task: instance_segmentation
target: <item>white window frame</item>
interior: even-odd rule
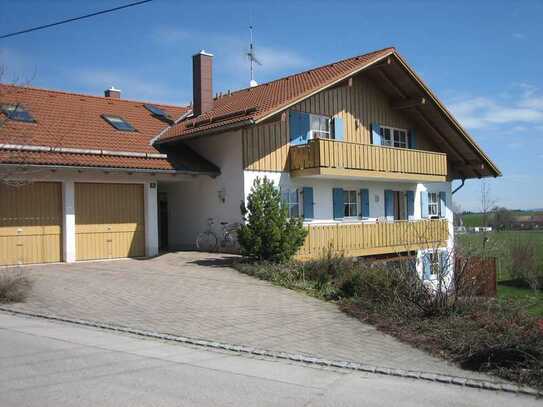
[[[347,190],[343,189],[343,208],[344,218],[358,218],[359,214],[358,192],[355,190]],[[351,213],[351,209],[354,204],[354,214]],[[351,199],[354,195],[354,201]],[[349,210],[346,209],[349,208]]]
[[[302,216],[301,215],[301,207],[302,203],[301,198],[301,194],[299,189],[282,189],[281,191],[282,199],[288,210],[288,218],[298,217]],[[295,200],[290,198],[294,198],[295,196]]]
[[[399,148],[403,148],[407,149],[409,146],[409,139],[408,141],[409,135],[407,129],[398,128],[389,126],[380,126],[381,145],[391,147]],[[395,137],[397,136],[396,132],[401,132],[405,134],[405,140],[403,143],[400,139],[398,134],[398,139]],[[389,131],[390,140],[388,142],[386,141],[385,130]]]
[[[428,192],[428,216],[431,218],[439,218],[441,217],[440,208],[440,197],[438,192]]]
[[[308,139],[315,139],[319,138],[328,139],[332,139],[335,137],[332,133],[331,126],[332,128],[331,122],[331,118],[327,116],[323,115],[315,114],[309,114],[309,120],[310,126],[309,132]],[[319,120],[319,128],[313,128],[314,120]],[[327,122],[326,123],[327,130],[321,128],[321,121]]]

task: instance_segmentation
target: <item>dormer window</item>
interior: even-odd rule
[[[8,119],[16,121],[31,123],[35,123],[36,121],[32,116],[22,105],[18,104],[5,104],[1,106],[1,111],[6,115]]]
[[[121,131],[132,132],[136,131],[134,127],[120,116],[110,115],[106,114],[102,114],[102,118],[105,120],[116,129]]]

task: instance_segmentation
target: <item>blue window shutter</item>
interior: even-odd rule
[[[344,218],[344,192],[342,188],[333,188],[333,215],[334,219],[340,219]]]
[[[344,140],[345,128],[345,124],[344,119],[338,116],[333,117],[334,138],[337,140],[342,141]]]
[[[369,218],[370,214],[369,201],[369,193],[368,189],[361,189],[360,192],[361,212],[361,217],[365,218]]]
[[[372,123],[371,126],[371,135],[372,137],[371,144],[377,145],[381,145],[380,125],[377,123]]]
[[[431,264],[430,257],[429,253],[425,253],[422,255],[423,265],[423,280],[429,280],[431,276]]]
[[[439,191],[440,207],[440,217],[445,217],[446,215],[446,192],[442,192],[444,191],[440,192]]]
[[[304,219],[310,219],[314,218],[314,209],[313,192],[313,188],[311,187],[303,187],[303,215]]]
[[[394,205],[393,198],[394,194],[393,191],[389,190],[385,190],[385,217],[393,217],[394,215]]]
[[[408,218],[410,217],[414,217],[414,212],[415,202],[414,204],[415,198],[415,192],[413,191],[407,191],[407,206]]]
[[[293,145],[306,144],[309,130],[310,121],[309,123],[309,115],[308,113],[293,111],[289,111],[289,139],[291,144]]]
[[[411,149],[415,149],[417,148],[416,139],[416,132],[414,128],[412,129],[410,129],[408,139],[408,147]]]
[[[421,194],[421,217],[424,218],[428,218],[429,214],[428,213],[428,192],[422,191]]]

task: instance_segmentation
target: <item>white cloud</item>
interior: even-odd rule
[[[99,93],[112,86],[121,90],[125,99],[147,100],[165,103],[181,104],[185,104],[190,100],[190,96],[179,90],[166,86],[163,84],[150,81],[146,78],[141,78],[130,74],[117,72],[113,71],[96,69],[97,70],[83,70],[76,72],[73,76],[76,82],[89,87],[96,88],[95,93]]]
[[[513,33],[512,36],[513,38],[521,40],[526,38],[525,34],[517,32],[515,33]]]
[[[243,87],[248,84],[249,64],[247,54],[249,46],[248,39],[217,33],[206,33],[190,32],[171,27],[163,26],[154,31],[150,35],[158,44],[169,48],[181,42],[189,43],[194,47],[193,51],[203,49],[214,54],[216,62],[215,69],[229,75],[232,83],[241,83]],[[270,46],[264,43],[259,43],[258,38],[255,47],[257,57],[263,65],[255,65],[256,79],[262,81],[272,79],[276,76],[298,71],[311,65],[311,61],[291,48],[278,46]]]
[[[507,124],[516,125],[522,128],[522,125],[535,125],[543,123],[543,96],[537,93],[537,89],[529,85],[524,84],[521,88],[520,94],[505,100],[498,100],[485,97],[474,97],[458,101],[450,105],[451,109],[462,123],[468,128],[477,129],[499,125]]]

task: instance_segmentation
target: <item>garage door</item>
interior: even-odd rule
[[[76,253],[76,260],[102,259],[128,257],[137,257],[145,255],[144,207],[144,197],[143,184],[110,184],[88,183],[75,183]]]
[[[62,220],[61,183],[33,183],[15,187],[0,183],[0,265],[7,265],[54,262],[61,261]]]

